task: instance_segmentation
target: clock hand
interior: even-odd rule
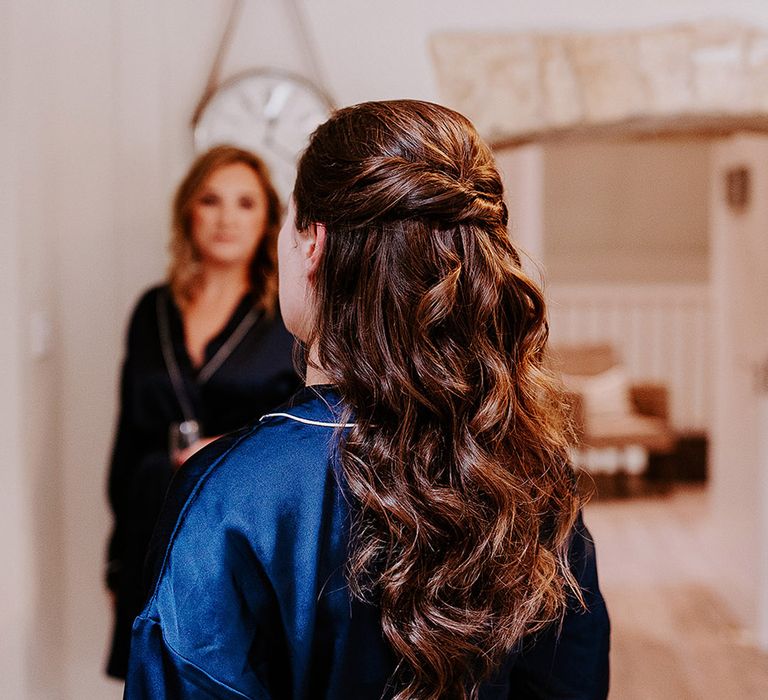
[[[277,118],[279,114],[284,108],[287,101],[293,89],[291,85],[287,83],[280,83],[272,89],[263,110],[263,114],[268,122],[273,123]]]
[[[278,120],[279,115],[284,108],[293,90],[292,86],[286,83],[280,83],[272,88],[262,111],[265,122],[264,144],[272,150],[278,152],[280,149],[273,136],[273,130]],[[284,151],[283,153],[278,153],[281,157],[286,158]]]

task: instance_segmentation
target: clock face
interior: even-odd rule
[[[333,107],[326,96],[308,81],[292,74],[271,70],[256,70],[238,76],[224,83],[209,99],[194,126],[194,147],[198,153],[220,144],[230,144],[253,151],[263,159],[271,170],[273,182],[285,202],[293,189],[297,159],[307,145],[308,139],[316,127],[327,119]]]

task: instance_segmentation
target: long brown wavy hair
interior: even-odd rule
[[[202,153],[193,163],[178,188],[173,202],[172,215],[172,234],[170,244],[171,259],[168,271],[168,280],[175,300],[179,306],[183,306],[191,300],[200,280],[201,268],[199,254],[194,245],[191,228],[191,216],[192,204],[207,180],[215,171],[224,166],[241,163],[252,169],[264,189],[267,203],[266,230],[250,265],[250,284],[255,304],[270,314],[274,311],[277,301],[277,237],[280,229],[282,212],[279,197],[272,183],[268,169],[262,160],[252,152],[229,145],[220,145]]]
[[[354,595],[380,605],[383,630],[400,662],[394,680],[397,700],[476,698],[480,686],[523,639],[562,616],[568,594],[582,598],[567,561],[568,539],[580,507],[567,457],[568,437],[556,383],[543,366],[548,331],[542,293],[521,269],[520,258],[508,234],[502,183],[491,153],[466,117],[443,107],[418,101],[365,103],[339,111],[318,128],[300,162],[294,194],[299,230],[317,221],[326,227],[325,247],[314,281],[316,316],[313,334],[307,343],[353,413],[355,423],[339,446],[344,478],[354,506],[348,577]]]

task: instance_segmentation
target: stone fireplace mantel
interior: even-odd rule
[[[768,32],[732,22],[708,22],[652,29],[606,33],[523,34],[449,33],[433,36],[431,46],[439,89],[445,102],[471,118],[485,138],[498,147],[539,140],[584,135],[662,135],[668,133],[728,134],[739,130],[768,132]]]

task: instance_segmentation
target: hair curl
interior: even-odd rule
[[[316,323],[308,343],[356,418],[339,447],[346,487],[353,498],[354,516],[348,575],[353,594],[380,605],[383,630],[399,661],[396,700],[476,698],[480,685],[524,637],[560,617],[568,594],[581,596],[567,562],[568,538],[580,507],[567,457],[568,440],[560,394],[543,364],[548,332],[542,293],[522,271],[518,254],[508,234],[502,183],[489,150],[466,118],[446,108],[414,100],[364,104],[341,110],[315,132],[301,160],[294,194],[299,230],[317,221],[326,226],[325,250],[315,277]]]
[[[191,227],[191,212],[193,202],[212,173],[222,167],[238,163],[242,163],[253,170],[265,192],[267,204],[266,226],[263,237],[250,264],[249,278],[255,304],[265,310],[269,314],[273,313],[277,303],[277,237],[280,229],[282,208],[267,167],[261,159],[252,152],[228,145],[219,145],[201,154],[194,162],[177,189],[172,208],[172,234],[170,244],[171,260],[168,270],[168,279],[175,301],[182,307],[191,300],[200,280],[201,268],[199,256],[193,241]]]

